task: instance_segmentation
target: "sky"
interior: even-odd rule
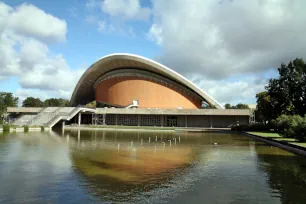
[[[51,1],[31,0],[26,1],[14,0],[0,1],[0,91],[12,92],[22,100],[29,96],[38,97],[43,100],[52,97],[59,97],[70,99],[74,87],[83,73],[90,65],[103,56],[114,53],[130,53],[140,55],[158,61],[186,77],[222,104],[256,103],[256,93],[263,91],[270,77],[277,77],[277,69],[281,63],[287,63],[297,57],[305,58],[306,50],[306,23],[305,0],[189,0],[64,0],[55,0]]]

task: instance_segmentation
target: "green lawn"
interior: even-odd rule
[[[282,138],[278,133],[270,132],[246,132],[248,133],[263,137],[276,138]]]
[[[283,137],[277,133],[271,132],[247,132],[247,133],[263,137],[270,138],[276,141],[284,141],[298,146],[305,147],[306,147],[306,141],[305,143],[299,142],[298,142],[293,138],[287,138]]]

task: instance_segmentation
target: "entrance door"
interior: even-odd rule
[[[177,116],[168,116],[167,119],[167,126],[170,127],[177,127]]]

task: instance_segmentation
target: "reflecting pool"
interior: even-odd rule
[[[306,158],[298,156],[286,151],[240,135],[224,133],[203,133],[140,131],[75,131],[0,134],[0,203],[183,203],[274,203],[306,203]]]

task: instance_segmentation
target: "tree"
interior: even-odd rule
[[[271,102],[271,98],[267,91],[266,91],[256,94],[257,102],[257,106],[255,112],[255,119],[256,121],[265,123],[268,121],[270,121],[275,118],[275,115],[273,107]]]
[[[22,106],[25,107],[43,107],[44,105],[44,103],[38,98],[31,97],[27,97],[23,102]]]
[[[0,117],[2,118],[4,113],[6,113],[7,109],[7,107],[17,107],[18,103],[18,97],[14,97],[12,93],[6,92],[0,92]]]
[[[246,104],[239,103],[239,105],[238,103],[235,107],[234,105],[234,109],[249,109],[249,106]]]
[[[246,104],[238,103],[240,104],[235,105],[237,106],[232,106],[229,104],[225,104],[225,109],[249,109],[248,105]]]
[[[297,114],[303,117],[306,113],[306,65],[303,59],[296,58],[295,60],[289,62],[288,65],[282,64],[280,68],[278,68],[279,78],[275,79],[270,79],[267,87],[266,85],[266,89],[271,98],[271,103],[274,109],[276,114],[274,117],[275,118],[282,114],[286,114],[290,115]]]
[[[69,100],[68,100],[61,98],[49,98],[51,99],[46,99],[44,102],[44,106],[47,107],[68,107],[70,103]]]
[[[229,104],[225,104],[224,108],[225,106],[225,109],[231,109],[233,107]]]

